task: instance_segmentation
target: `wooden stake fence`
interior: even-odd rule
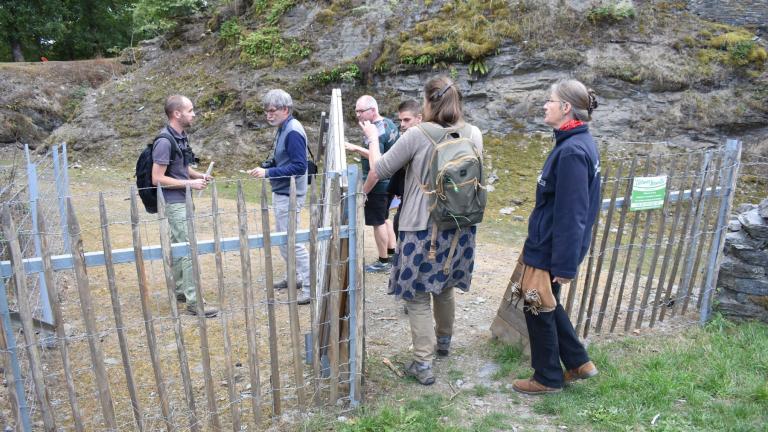
[[[3,274],[15,276],[16,296],[25,328],[25,347],[35,398],[33,416],[39,416],[45,430],[58,430],[59,423],[72,424],[75,430],[123,430],[127,425],[134,430],[155,429],[159,422],[165,430],[240,430],[249,422],[256,430],[263,428],[258,331],[250,249],[258,248],[264,253],[265,306],[268,322],[271,416],[276,419],[285,410],[285,385],[280,378],[287,365],[280,364],[279,347],[288,339],[279,337],[276,294],[273,288],[271,246],[288,246],[288,268],[295,268],[295,244],[299,242],[329,243],[329,285],[316,292],[315,302],[326,304],[324,317],[310,317],[313,337],[310,357],[313,397],[307,399],[300,323],[302,319],[297,301],[296,275],[289,271],[288,312],[292,373],[290,390],[296,399],[288,404],[292,410],[302,411],[316,403],[333,405],[342,396],[352,402],[360,400],[363,364],[363,322],[362,269],[360,259],[362,241],[341,241],[362,233],[362,217],[356,211],[362,200],[357,193],[342,195],[339,174],[330,174],[331,195],[322,201],[331,208],[331,226],[318,227],[317,197],[312,198],[314,188],[310,188],[311,230],[298,231],[295,217],[289,222],[288,233],[271,233],[266,183],[262,181],[261,212],[263,235],[253,236],[248,233],[248,214],[242,182],[237,185],[238,238],[223,238],[217,187],[212,185],[211,214],[197,215],[188,189],[185,204],[189,242],[172,244],[164,194],[158,194],[157,234],[160,245],[145,247],[135,187],[131,189],[130,210],[131,250],[113,249],[106,200],[100,194],[98,216],[103,252],[85,253],[78,215],[70,198],[67,203],[72,255],[51,256],[43,217],[38,220],[43,256],[39,258],[23,258],[12,237],[16,230],[8,207],[2,208],[3,233],[10,241],[13,262],[2,263]],[[45,274],[50,292],[62,372],[61,391],[66,391],[68,405],[51,405],[47,387],[57,384],[42,372],[49,368],[47,355],[41,357],[33,326],[31,305],[26,304],[26,275],[39,272]],[[115,264],[134,261],[140,315],[154,383],[136,375],[137,340],[128,337],[130,325],[123,307]],[[55,272],[74,268],[82,320],[90,353],[87,366],[72,360],[71,336],[65,333],[63,323],[72,318],[61,309],[59,287]],[[175,291],[174,258],[190,256],[197,299],[197,317],[191,321],[179,310]],[[202,276],[200,256],[212,252],[216,270],[211,283],[220,312],[217,320],[206,320],[203,309],[204,294],[209,288]],[[237,390],[232,335],[240,333],[248,343],[249,392]],[[224,252],[239,253],[242,278],[239,301],[227,290]],[[84,406],[78,396],[88,391],[72,372],[87,367],[93,369],[95,394],[101,410],[99,415]],[[112,309],[96,311],[92,281],[85,268],[103,265],[108,298],[98,299],[98,303],[111,302]],[[163,315],[156,299],[163,298],[176,358],[169,364],[162,354],[168,348],[168,337],[155,327]],[[224,360],[215,365],[211,358],[210,325],[220,323]],[[116,339],[113,348],[97,325],[96,314],[102,317],[111,311]],[[11,389],[10,399],[18,426],[23,424],[21,405],[12,375],[6,375]],[[163,282],[159,286],[151,281],[145,263],[148,259],[162,262]],[[198,220],[205,217],[212,222],[213,241],[198,241]],[[357,192],[362,185],[357,167],[350,167],[347,182]],[[106,368],[104,349],[120,350],[121,361]],[[244,328],[233,328],[233,302],[243,309]],[[199,336],[199,346],[193,348],[184,340],[192,321]],[[341,213],[354,209],[354,229],[341,225]],[[320,351],[326,349],[331,373],[323,380]],[[356,279],[344,304],[340,302],[344,279]],[[298,207],[295,184],[292,179],[289,214],[295,215]],[[223,376],[227,397],[222,398],[213,376]],[[127,385],[114,394],[110,386],[122,375]],[[181,380],[167,379],[165,368],[178,368]],[[348,338],[341,338],[341,317],[350,323]],[[347,380],[341,381],[340,362],[351,365]],[[190,350],[199,361],[199,372],[191,373]],[[310,285],[317,282],[317,264],[311,265]],[[327,326],[327,343],[321,345],[321,326]],[[341,250],[342,244],[354,244],[356,254]],[[245,398],[251,399],[250,413],[240,407]],[[159,297],[155,294],[163,283],[165,293]],[[204,408],[196,404],[197,398],[206,399]],[[0,345],[8,341],[3,327]],[[13,362],[9,355],[2,356],[9,367]],[[229,400],[226,409],[219,406],[220,400]],[[354,277],[344,277],[344,270],[356,273]],[[116,405],[130,407],[120,412]],[[310,248],[316,257],[316,244]]]
[[[594,332],[599,334],[605,331],[604,320],[612,315],[607,331],[612,332],[621,327],[626,332],[632,328],[653,327],[662,321],[688,314],[690,304],[694,304],[701,314],[708,314],[707,293],[711,293],[715,269],[702,261],[716,260],[715,243],[722,242],[722,235],[716,238],[709,233],[722,233],[724,221],[722,214],[728,210],[733,188],[734,171],[738,169],[737,145],[730,145],[726,148],[690,152],[682,157],[678,155],[653,159],[647,155],[643,175],[647,176],[655,164],[655,176],[667,175],[663,203],[661,209],[629,212],[638,158],[632,158],[627,178],[623,177],[625,159],[605,164],[602,192],[603,208],[594,227],[589,254],[567,294],[566,309],[575,319],[577,331],[585,337]],[[708,247],[710,251],[709,259],[702,254]],[[609,267],[604,277],[603,267],[607,262]],[[613,219],[616,209],[619,213],[617,222]],[[703,279],[702,285],[696,288],[696,281]],[[627,222],[632,224],[627,236]],[[615,167],[615,174],[610,174],[611,167]],[[581,301],[575,301],[580,292]],[[639,244],[637,236],[641,230]]]

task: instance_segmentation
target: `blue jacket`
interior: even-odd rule
[[[296,196],[305,196],[307,187],[307,139],[306,134],[300,122],[290,115],[278,128],[276,135],[273,155],[277,166],[266,170],[266,175],[270,180],[273,192],[282,195],[288,195],[290,190],[290,176],[296,176]]]
[[[548,156],[538,180],[535,207],[529,219],[528,230],[528,237],[525,242],[523,260],[525,264],[541,269],[548,270],[554,276],[571,279],[575,277],[578,266],[586,254],[590,243],[593,224],[600,209],[600,167],[599,156],[595,142],[586,124],[566,131],[554,130],[556,145]]]

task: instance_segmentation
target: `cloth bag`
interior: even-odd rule
[[[537,315],[541,312],[552,312],[556,307],[557,303],[552,290],[551,279],[550,273],[546,270],[539,269],[525,264],[522,259],[523,253],[521,252],[507,287],[504,298],[509,303],[515,302],[515,308],[521,299],[524,303],[523,309]]]

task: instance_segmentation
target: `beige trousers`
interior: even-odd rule
[[[407,305],[412,337],[414,359],[422,363],[431,364],[434,358],[436,341],[437,337],[451,336],[455,317],[454,288],[448,288],[438,295],[422,292],[415,292],[414,298],[408,301]],[[431,302],[435,308],[433,312]]]

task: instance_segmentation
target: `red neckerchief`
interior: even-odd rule
[[[574,119],[569,121],[562,125],[559,129],[560,131],[564,131],[569,130],[575,128],[584,124],[584,122]]]

